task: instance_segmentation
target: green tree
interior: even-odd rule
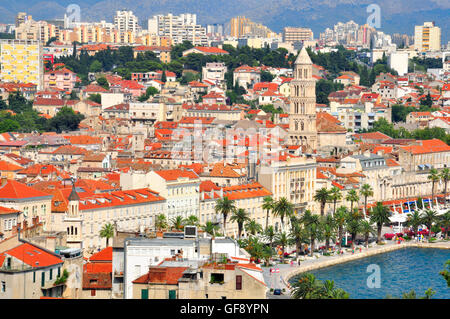
[[[321,224],[323,238],[325,239],[325,250],[328,251],[330,246],[330,240],[333,240],[334,243],[336,239],[335,234],[336,226],[334,218],[330,215],[326,215],[328,216],[323,216],[321,219]]]
[[[373,196],[374,194],[372,187],[368,184],[363,184],[360,190],[360,194],[364,197],[364,213],[367,214],[367,198]]]
[[[177,230],[182,230],[184,227],[184,221],[182,216],[177,216],[171,219],[171,221],[172,229]]]
[[[322,229],[319,216],[318,215],[314,215],[308,210],[307,209],[301,218],[301,220],[305,227],[308,232],[310,240],[311,248],[311,255],[312,257],[315,249],[315,242],[316,240],[320,240],[322,237]]]
[[[414,236],[417,236],[418,229],[421,224],[422,226],[422,221],[421,214],[417,210],[413,212],[408,214],[407,215],[406,225],[409,227],[412,227],[414,232]]]
[[[238,227],[238,238],[241,239],[241,236],[243,228],[244,223],[250,220],[249,215],[244,208],[240,208],[239,209],[233,210],[232,216],[230,217],[230,221],[235,222],[237,223]]]
[[[253,219],[246,222],[245,227],[246,231],[253,235],[255,235],[258,233],[262,232],[262,226]]]
[[[108,248],[109,244],[109,239],[113,237],[114,235],[114,226],[110,223],[108,223],[104,225],[100,231],[100,237],[102,238],[106,238],[106,245]]]
[[[370,220],[371,222],[376,224],[377,230],[377,243],[381,243],[381,233],[383,225],[390,223],[390,219],[391,213],[388,208],[384,206],[381,202],[377,202],[375,207],[372,208],[370,212]]]
[[[101,104],[101,95],[99,94],[90,94],[88,98],[90,100],[96,103]]]
[[[342,245],[342,240],[344,227],[345,225],[348,212],[348,209],[344,206],[340,206],[337,210],[334,216],[335,221],[337,229],[338,229],[338,245],[340,249]]]
[[[376,231],[372,224],[368,221],[366,220],[362,220],[360,224],[360,232],[363,236],[364,234],[364,239],[366,248],[368,248],[369,235],[377,233],[376,232]]]
[[[281,222],[281,227],[283,231],[284,229],[284,218],[290,218],[293,214],[294,207],[292,203],[291,203],[284,197],[283,197],[276,201],[274,205],[273,212],[274,216],[276,216],[280,218]]]
[[[223,230],[225,236],[226,234],[226,219],[228,215],[236,209],[235,203],[233,200],[229,200],[227,196],[222,199],[218,199],[216,203],[215,210],[216,213],[222,214],[223,218]]]
[[[434,223],[438,221],[438,217],[437,212],[431,209],[426,209],[422,214],[421,216],[423,224],[427,226],[428,230],[428,241],[431,237],[432,227]]]
[[[273,245],[273,244],[276,234],[273,226],[269,226],[264,230],[263,237],[263,238],[269,241],[269,245],[272,249]]]
[[[9,132],[13,132],[17,131],[20,127],[19,123],[17,121],[10,119],[1,119],[0,124],[0,133]]]
[[[444,198],[444,203],[447,196],[447,186],[448,182],[450,179],[450,169],[446,167],[447,168],[443,168],[440,174],[440,179],[443,181],[444,185],[444,192],[443,190]]]
[[[361,217],[362,216],[349,213],[347,216],[346,221],[346,227],[347,231],[351,234],[352,244],[352,248],[354,248],[355,241],[357,234],[361,232]]]
[[[49,128],[51,131],[55,131],[59,133],[63,131],[70,131],[77,130],[80,122],[84,119],[83,115],[79,113],[75,113],[72,108],[68,107],[62,107],[60,111],[52,118],[49,121]]]
[[[325,188],[324,187],[316,191],[316,195],[315,193],[314,198],[315,201],[320,203],[320,212],[321,216],[324,216],[325,205],[330,199],[329,191]]]
[[[342,194],[339,188],[335,186],[334,186],[330,189],[329,194],[329,198],[333,203],[333,216],[335,215],[336,211],[336,207],[337,201],[341,200],[342,198]]]
[[[310,239],[308,237],[308,233],[299,219],[294,217],[292,220],[291,225],[289,236],[289,238],[290,242],[294,243],[296,247],[296,258],[299,258],[299,255],[302,250],[302,243],[303,243]]]
[[[89,71],[92,72],[96,73],[101,71],[102,69],[102,63],[100,61],[96,60],[95,60],[90,64]]]
[[[97,84],[99,85],[107,90],[109,90],[109,84],[106,78],[105,77],[101,77],[97,79]]]
[[[266,210],[266,230],[268,227],[268,223],[270,211],[273,210],[274,206],[274,201],[272,197],[271,196],[267,196],[263,198],[263,202],[262,209]]]
[[[212,236],[215,236],[217,233],[219,229],[219,225],[211,222],[212,221],[207,221],[204,226],[202,226],[203,231],[204,231]]]
[[[450,211],[447,211],[446,213],[440,216],[439,222],[440,226],[444,228],[444,234],[446,241],[448,238],[448,234],[450,230]]]
[[[443,268],[445,269],[441,271],[440,274],[443,276],[447,283],[447,285],[450,289],[450,260],[447,260],[445,264],[445,265],[447,269]]]
[[[156,216],[155,223],[155,228],[159,231],[164,230],[162,229],[167,229],[168,225],[166,216],[164,214],[160,214]]]
[[[350,211],[353,212],[353,203],[359,201],[359,197],[356,191],[356,190],[353,189],[349,191],[345,199],[348,201],[350,201],[351,205]]]
[[[430,171],[428,176],[427,177],[430,181],[431,179],[432,187],[432,204],[434,204],[435,185],[440,179],[440,177],[436,169],[432,168]]]
[[[183,224],[187,226],[197,226],[199,225],[199,221],[198,217],[194,215],[191,215],[184,219]]]
[[[281,250],[282,252],[281,256],[281,260],[282,264],[284,262],[284,258],[285,248],[289,243],[289,237],[286,232],[285,233],[284,231],[277,234],[276,234],[275,238],[275,242],[276,244],[281,246]]]

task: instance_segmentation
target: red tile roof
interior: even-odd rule
[[[40,267],[45,267],[64,263],[62,259],[39,248],[38,247],[28,243],[24,243],[16,247],[5,252],[6,255],[10,255],[20,260],[26,264],[30,266],[35,268]]]
[[[92,255],[89,259],[90,262],[108,261],[112,261],[112,254],[113,250],[112,247],[108,247]]]
[[[20,213],[20,211],[15,209],[8,208],[6,207],[0,206],[0,215],[4,215],[16,213]],[[1,266],[1,262],[0,264]]]
[[[154,283],[164,284],[171,285],[176,285],[181,277],[182,277],[183,273],[189,267],[151,267],[148,273],[140,277],[133,281],[133,283],[141,284]]]
[[[171,170],[165,170],[155,171],[156,175],[157,174],[167,181],[173,181],[178,179],[179,178],[186,178],[186,177],[190,179],[199,179],[199,176],[194,172],[189,170],[177,169],[173,169]]]
[[[41,191],[37,190],[22,183],[16,182],[18,181],[8,179],[5,185],[0,187],[0,199],[14,199],[12,200],[28,198],[42,197],[49,196],[48,194]]]
[[[23,169],[22,167],[5,161],[0,160],[0,171],[17,171]]]

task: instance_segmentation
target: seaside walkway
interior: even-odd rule
[[[267,296],[270,299],[281,299],[290,298],[290,286],[288,282],[291,278],[301,273],[311,271],[317,269],[335,265],[362,258],[374,255],[408,247],[433,248],[450,249],[450,241],[445,241],[430,243],[424,243],[412,241],[399,244],[394,241],[386,241],[385,245],[372,244],[372,247],[366,248],[362,248],[360,253],[359,247],[355,248],[355,252],[353,255],[350,248],[348,252],[344,247],[344,254],[342,255],[325,256],[315,253],[313,257],[309,257],[302,256],[301,264],[300,266],[296,263],[292,264],[277,264],[276,266],[268,267],[263,267],[263,275],[266,283],[269,289],[272,288],[285,289],[282,296],[274,296],[272,292],[268,291]],[[270,268],[278,268],[280,273],[270,273]]]

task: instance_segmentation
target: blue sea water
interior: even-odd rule
[[[450,289],[443,277],[438,273],[444,269],[444,264],[450,257],[450,250],[442,249],[420,248],[406,248],[386,253],[380,254],[357,260],[348,262],[342,264],[311,271],[319,280],[333,280],[336,287],[341,288],[348,292],[351,299],[383,299],[388,295],[401,297],[404,292],[408,292],[414,289],[418,297],[421,297],[428,288],[432,288],[437,293],[431,298],[436,299],[450,299]],[[368,277],[374,275],[373,269],[368,273],[368,266],[374,264],[379,266],[380,274],[379,288],[369,288],[367,283]],[[295,283],[297,277],[293,277],[290,281],[291,284]]]

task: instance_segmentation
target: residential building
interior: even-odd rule
[[[114,25],[119,32],[126,32],[130,31],[135,34],[139,31],[138,18],[134,15],[132,11],[128,11],[122,10],[124,11],[116,11],[116,14],[114,18]]]
[[[415,26],[414,43],[414,48],[419,51],[440,51],[441,47],[441,28],[436,26],[434,22],[426,22],[420,26]]]
[[[313,40],[313,33],[311,29],[307,28],[289,27],[285,27],[283,30],[283,42],[298,42],[309,41]]]
[[[0,65],[1,63],[0,81],[6,82],[25,83],[31,83],[37,85],[37,91],[42,90],[44,86],[43,81],[44,68],[42,56],[42,46],[39,41],[23,40],[0,40]]]

